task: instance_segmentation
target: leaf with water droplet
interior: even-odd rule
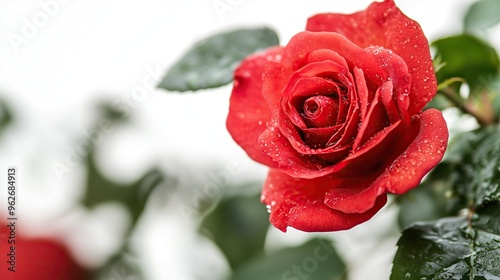
[[[172,67],[157,87],[172,91],[193,91],[204,89],[219,87],[229,83],[233,80],[233,72],[242,59],[250,54],[279,44],[278,38],[275,32],[267,27],[252,29],[241,29],[214,35],[199,42],[191,49]]]
[[[463,207],[473,208],[477,208],[486,203],[500,201],[500,129],[495,127],[488,127],[461,134],[456,138],[455,142],[451,144],[449,152],[444,161],[452,165],[453,171],[448,178],[454,187],[455,191],[462,199],[464,204]]]
[[[500,279],[500,229],[500,204],[490,204],[477,212],[478,218],[469,222],[466,217],[445,218],[434,222],[417,223],[406,229],[398,242],[398,250],[394,259],[391,280],[405,279],[406,275],[411,275],[411,279],[477,279]],[[475,234],[468,234],[471,230]]]

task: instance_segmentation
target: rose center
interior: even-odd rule
[[[303,117],[304,121],[308,127],[327,127],[332,126],[336,124],[339,106],[337,96],[332,96],[316,95],[318,96],[313,96],[306,99],[303,105]]]
[[[312,118],[310,117],[314,117],[318,114],[322,112],[318,111],[319,108],[320,110],[320,106],[317,101],[313,98],[308,98],[304,104],[304,112],[306,116],[307,117]]]

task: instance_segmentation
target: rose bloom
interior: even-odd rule
[[[388,193],[402,194],[418,186],[423,176],[442,159],[448,141],[448,131],[440,110],[430,109],[422,112],[423,107],[434,97],[437,85],[428,43],[418,23],[408,18],[397,8],[392,0],[372,3],[365,11],[349,14],[320,14],[309,18],[305,32],[296,34],[285,47],[275,47],[246,58],[235,71],[227,127],[234,140],[255,160],[271,168],[264,184],[261,200],[269,207],[271,224],[284,232],[290,226],[303,231],[331,231],[347,229],[366,221],[385,205]]]

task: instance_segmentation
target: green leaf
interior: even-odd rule
[[[404,231],[402,236],[398,242],[398,250],[394,259],[391,280],[412,279],[465,279],[500,279],[500,221],[500,205],[490,205],[477,212],[476,217],[470,222],[464,217],[442,219],[436,222],[422,223],[415,224]]]
[[[436,56],[440,56],[445,64],[436,75],[439,83],[451,78],[460,77],[467,81],[472,90],[482,86],[482,79],[487,79],[497,74],[499,66],[499,59],[495,49],[485,42],[471,35],[464,34],[437,40],[431,44],[436,50]]]
[[[314,239],[302,245],[294,248],[287,248],[269,255],[264,255],[246,264],[241,268],[236,270],[229,280],[275,280],[279,279],[296,280],[306,279],[323,280],[340,280],[347,279],[347,274],[346,267],[343,261],[332,247],[331,242],[324,239]]]
[[[193,91],[210,88],[219,87],[229,83],[233,80],[233,72],[239,63],[251,53],[271,47],[279,44],[278,38],[275,32],[267,27],[252,29],[242,29],[215,35],[205,39],[199,42],[180,59],[168,72],[157,87],[172,91]]]
[[[224,253],[233,269],[237,267],[246,261],[262,253],[266,235],[269,224],[268,220],[269,216],[264,205],[260,204],[260,199],[258,195],[250,196],[224,197],[212,212],[207,215],[203,221],[201,231],[211,237],[214,241]]]
[[[467,31],[479,30],[484,29],[491,27],[500,22],[500,1],[496,0],[482,0],[473,3],[470,7],[465,16],[464,21],[464,29]]]
[[[458,136],[456,141],[451,145],[449,153],[444,161],[454,164],[454,171],[449,178],[454,186],[456,192],[464,199],[465,203],[464,207],[472,208],[476,208],[487,202],[500,201],[500,130],[496,127],[488,127],[465,133]]]

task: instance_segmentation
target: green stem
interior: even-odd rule
[[[470,115],[474,117],[481,126],[486,126],[492,123],[476,112],[467,107],[464,103],[457,95],[453,89],[449,88],[443,88],[438,92],[442,94],[458,108],[463,112]]]

